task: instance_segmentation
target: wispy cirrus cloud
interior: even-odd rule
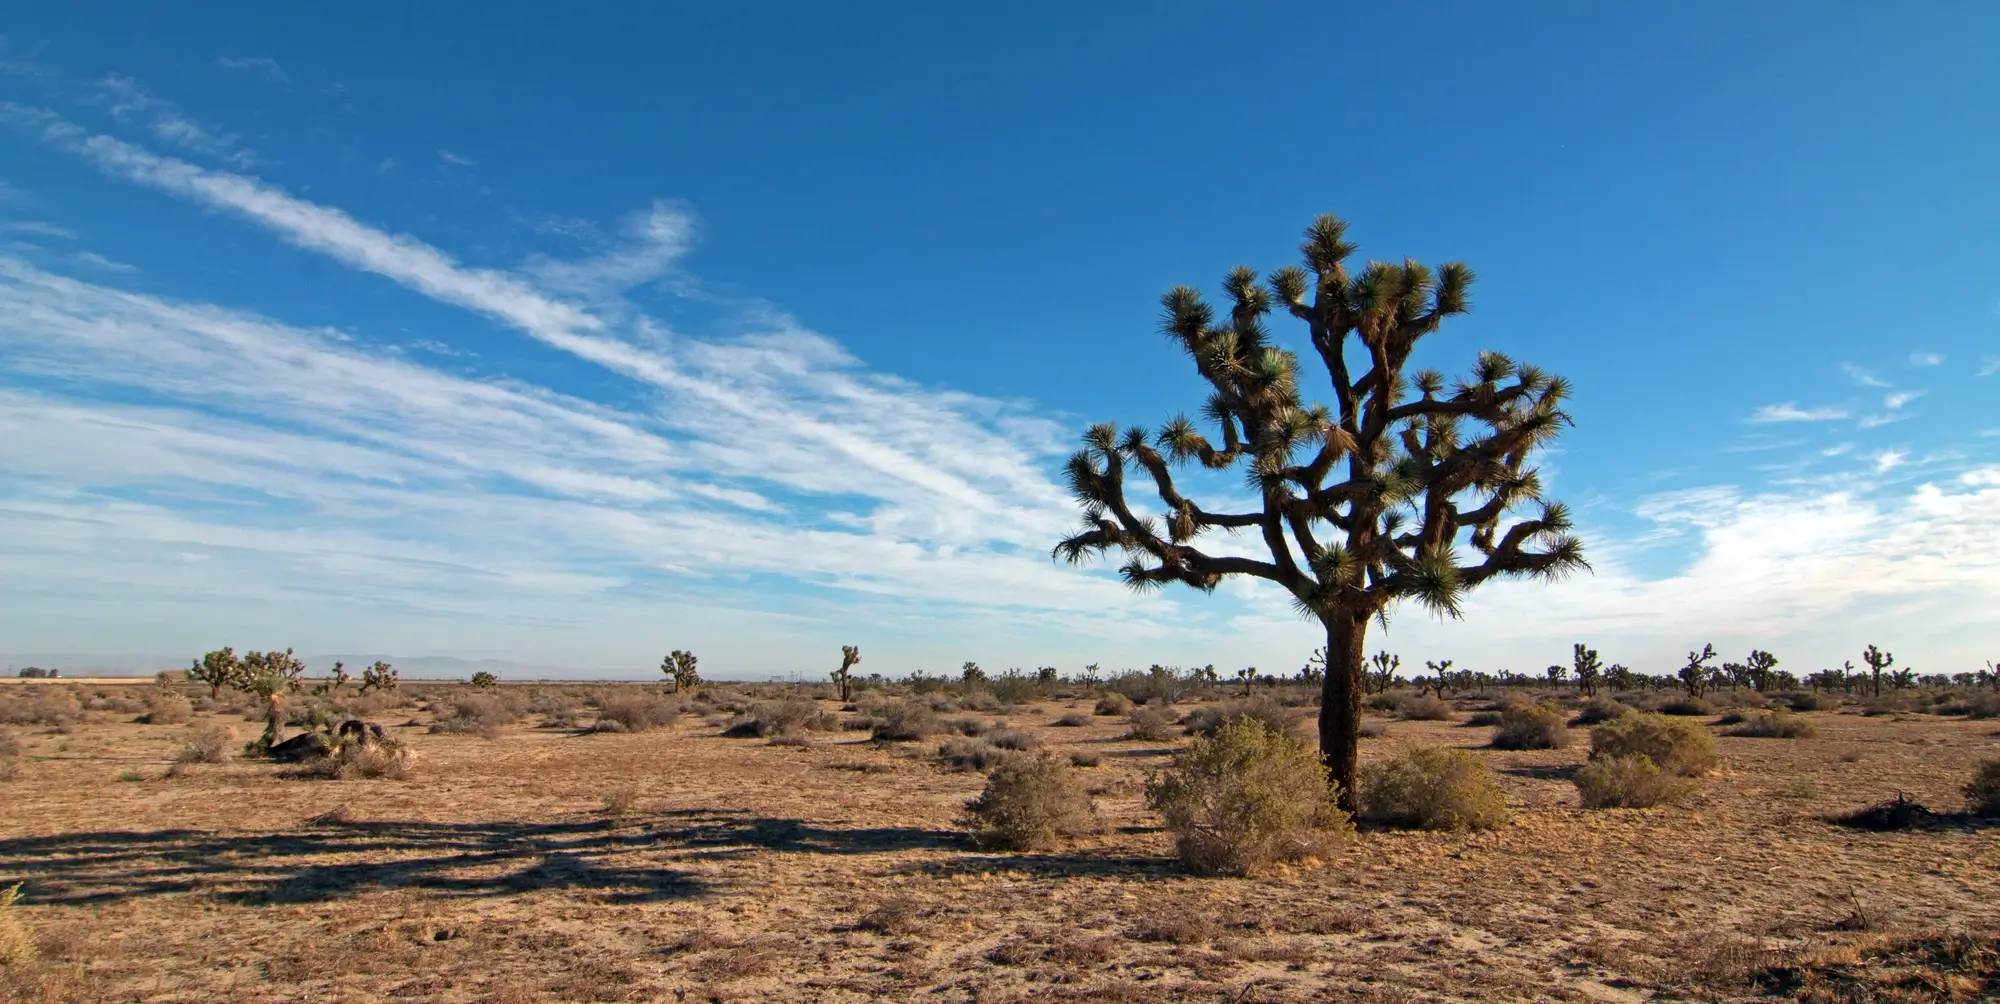
[[[1907,391],[1897,391],[1885,395],[1883,407],[1893,410],[1900,409],[1923,396],[1928,392],[1921,390],[1909,390]]]
[[[1858,365],[1847,363],[1842,366],[1843,371],[1856,383],[1863,386],[1879,388],[1889,388],[1891,384]]]
[[[1750,421],[1756,423],[1809,422],[1840,420],[1848,417],[1848,412],[1842,409],[1831,407],[1801,408],[1794,402],[1762,406],[1752,414]]]
[[[124,123],[141,125],[159,139],[175,147],[214,157],[239,167],[251,167],[259,161],[255,153],[240,146],[240,138],[234,135],[216,133],[196,122],[174,103],[156,97],[131,78],[112,74],[97,81],[94,88],[99,101],[114,118]]]

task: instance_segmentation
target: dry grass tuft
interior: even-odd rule
[[[147,724],[160,725],[184,724],[190,721],[193,715],[193,704],[185,697],[169,691],[157,691],[148,697],[148,710],[143,718]]]
[[[1437,830],[1494,828],[1506,824],[1510,818],[1505,799],[1489,768],[1475,755],[1462,749],[1415,745],[1393,759],[1368,766],[1362,778],[1362,818],[1383,825]]]
[[[16,885],[0,891],[0,969],[11,973],[25,968],[35,960],[37,953],[34,935],[20,915],[17,904],[20,886]]]
[[[1752,712],[1740,726],[1730,731],[1731,735],[1745,737],[1794,739],[1815,737],[1818,733],[1817,727],[1810,721],[1796,714],[1782,710]]]
[[[191,726],[188,737],[175,757],[175,762],[181,764],[217,764],[226,762],[229,748],[234,745],[235,733],[229,726],[218,724]]]
[[[1059,847],[1069,838],[1097,832],[1099,825],[1095,804],[1067,764],[1046,755],[1012,757],[992,771],[982,795],[967,803],[962,825],[972,830],[975,840],[983,846],[1013,850],[1047,850]]]
[[[881,903],[861,916],[854,925],[856,929],[870,931],[892,937],[906,937],[920,933],[925,929],[924,918],[929,912],[917,901],[909,897],[896,897]]]
[[[1228,719],[1212,736],[1200,736],[1173,757],[1172,765],[1149,780],[1146,791],[1147,805],[1165,817],[1168,828],[1174,832],[1177,856],[1188,869],[1203,874],[1249,874],[1277,862],[1321,856],[1345,840],[1350,830],[1347,817],[1336,807],[1326,769],[1315,748],[1252,717]]]

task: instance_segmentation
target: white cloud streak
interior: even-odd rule
[[[1810,422],[1838,420],[1848,417],[1848,413],[1843,410],[1831,407],[1801,408],[1794,402],[1786,402],[1781,404],[1767,405],[1760,408],[1751,416],[1750,421],[1757,423]]]

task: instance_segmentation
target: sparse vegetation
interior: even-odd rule
[[[191,726],[185,741],[175,757],[176,763],[189,764],[217,764],[226,762],[229,748],[235,741],[235,732],[227,726],[216,724]]]
[[[1020,851],[1055,849],[1070,839],[1098,831],[1099,825],[1095,805],[1068,765],[1047,755],[1014,756],[994,768],[981,795],[967,804],[963,823],[981,846]]]
[[[502,701],[495,697],[483,694],[469,694],[454,699],[445,713],[439,715],[429,730],[434,733],[477,735],[490,740],[498,737],[503,727],[513,722],[516,716]]]
[[[1551,705],[1514,702],[1503,709],[1492,736],[1492,744],[1495,748],[1516,750],[1559,749],[1569,744],[1569,735],[1562,711]]]
[[[1115,691],[1105,693],[1099,697],[1094,708],[1094,714],[1101,716],[1122,716],[1130,714],[1133,707],[1133,702],[1123,694]]]
[[[1172,738],[1176,716],[1164,707],[1146,706],[1135,709],[1127,715],[1128,727],[1127,738],[1153,742],[1167,741]]]
[[[1397,710],[1404,719],[1426,721],[1450,721],[1456,718],[1451,705],[1434,695],[1416,695],[1407,697],[1398,703]]]
[[[1362,819],[1382,825],[1426,829],[1488,829],[1504,825],[1511,819],[1504,796],[1486,765],[1469,751],[1436,746],[1414,745],[1395,758],[1371,765],[1362,782]]]
[[[925,704],[912,700],[898,700],[884,705],[876,715],[870,732],[876,741],[919,741],[939,732],[940,728],[936,714]]]
[[[1257,718],[1235,715],[1175,754],[1171,765],[1148,781],[1146,805],[1162,815],[1175,837],[1176,854],[1187,868],[1201,874],[1246,874],[1275,862],[1318,856],[1344,839],[1349,829],[1347,814],[1339,808],[1323,762],[1313,747]]]
[[[1604,697],[1595,697],[1585,702],[1575,717],[1568,723],[1573,726],[1585,726],[1594,725],[1633,711],[1631,707],[1613,699]]]
[[[162,725],[174,725],[187,723],[192,719],[193,711],[191,702],[186,698],[170,691],[157,690],[147,698],[148,709],[144,717],[147,724]]]
[[[1796,714],[1781,710],[1755,712],[1745,718],[1742,724],[1731,731],[1731,735],[1747,737],[1795,739],[1815,737],[1819,731],[1812,722]]]
[[[26,968],[35,961],[37,950],[34,934],[20,914],[18,904],[20,888],[18,884],[0,889],[0,973],[11,974]]]
[[[675,705],[653,693],[639,692],[620,692],[603,699],[598,710],[597,726],[616,726],[593,729],[597,731],[642,732],[671,724],[679,715]]]
[[[1686,792],[1688,781],[1674,773],[1660,769],[1649,757],[1640,752],[1593,759],[1580,768],[1573,777],[1583,808],[1646,808],[1676,799]]]
[[[1592,760],[1616,758],[1636,754],[1643,755],[1662,770],[1681,777],[1699,776],[1712,768],[1716,761],[1714,737],[1700,724],[1653,713],[1634,713],[1611,719],[1594,727],[1591,733],[1591,756]]]
[[[1975,816],[2000,817],[2000,759],[1986,760],[1977,768],[1972,779],[1964,786],[1963,792],[1967,805],[1967,812]]]

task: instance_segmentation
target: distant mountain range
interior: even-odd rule
[[[466,659],[444,656],[412,657],[381,653],[351,654],[303,654],[308,675],[316,677],[326,675],[335,661],[342,662],[350,674],[358,678],[362,668],[378,660],[389,662],[405,680],[463,680],[478,672],[490,672],[504,681],[547,680],[617,680],[662,679],[658,674],[632,668],[597,669],[531,664],[495,659]],[[133,664],[113,665],[43,661],[36,665],[55,665],[67,678],[150,677],[160,668],[185,669],[185,663],[174,666],[149,668]],[[779,679],[774,677],[733,677],[732,681]],[[6,675],[16,675],[16,667],[8,670]]]

